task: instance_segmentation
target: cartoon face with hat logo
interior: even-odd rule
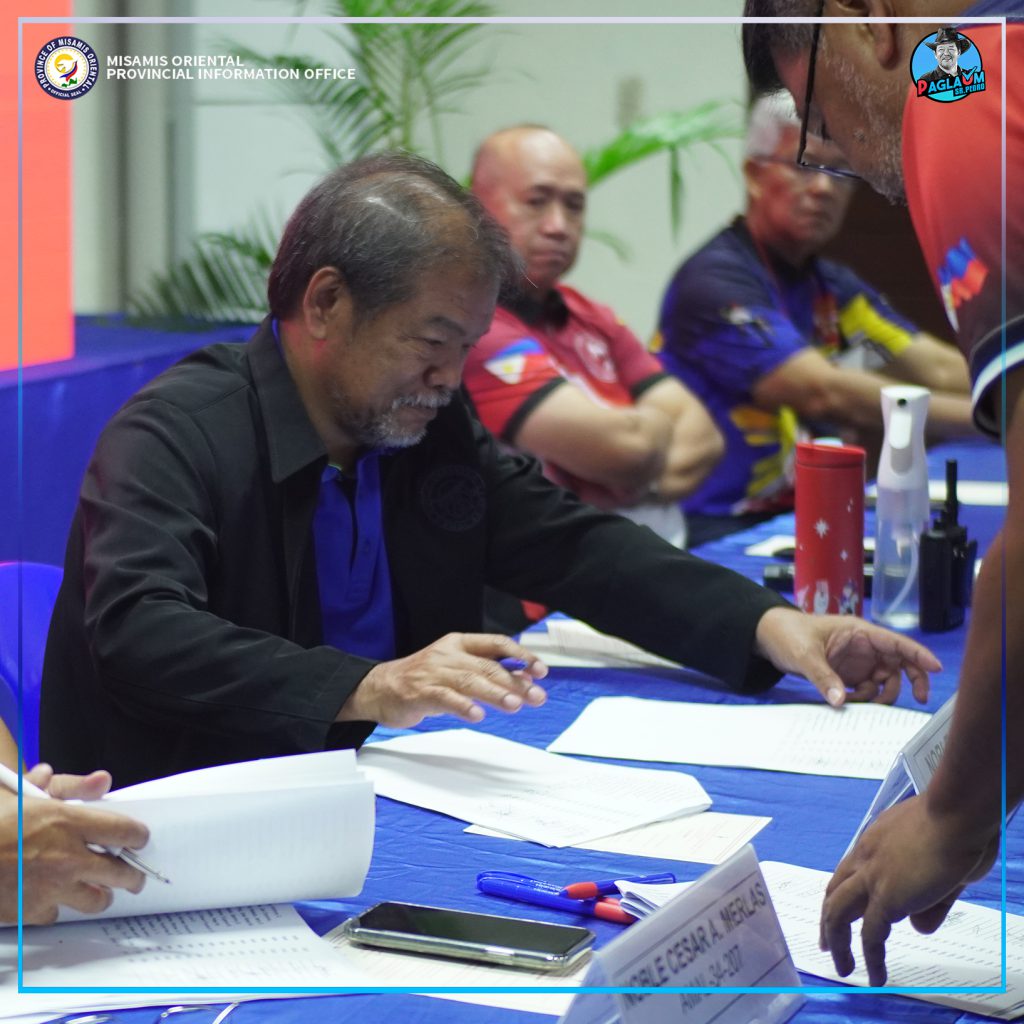
[[[934,41],[926,42],[926,46],[933,50],[939,71],[947,77],[952,77],[958,74],[959,56],[971,48],[971,42],[954,28],[943,28],[938,31]]]
[[[981,66],[981,56],[970,39],[953,27],[945,27],[922,40],[915,49],[911,62],[911,73],[916,85],[917,95],[943,101],[958,100],[973,92],[983,91],[985,87],[984,76]],[[971,50],[970,68],[961,64],[961,58]]]

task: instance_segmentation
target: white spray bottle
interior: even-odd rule
[[[919,597],[918,584],[920,535],[928,528],[929,514],[928,480],[924,441],[924,430],[930,394],[927,388],[908,386],[887,386],[880,391],[885,434],[877,478],[876,531],[871,609],[873,619],[894,629],[916,628],[919,621]]]

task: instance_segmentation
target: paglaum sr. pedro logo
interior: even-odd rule
[[[985,89],[985,74],[980,53],[971,39],[953,27],[945,27],[919,41],[911,60],[911,75],[915,83],[917,97],[942,102],[952,102]]]

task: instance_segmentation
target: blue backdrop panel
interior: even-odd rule
[[[102,428],[118,408],[141,386],[194,349],[215,341],[243,341],[253,333],[252,326],[235,325],[202,332],[165,332],[128,326],[123,321],[106,318],[76,318],[76,357],[70,360],[24,369],[19,396],[18,371],[0,372],[0,560],[21,559],[62,565],[67,536],[82,476]],[[18,427],[19,397],[22,415],[22,486],[20,503],[18,482],[19,462]]]

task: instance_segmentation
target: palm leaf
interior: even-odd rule
[[[691,147],[702,144],[710,146],[731,164],[720,144],[721,140],[740,137],[742,130],[736,104],[712,100],[687,110],[660,114],[632,122],[622,133],[605,145],[588,150],[582,155],[589,185],[593,187],[608,177],[639,161],[660,153],[667,153],[668,159],[670,213],[673,232],[677,233],[681,222],[681,206],[684,180],[681,170],[681,157]]]
[[[256,323],[267,313],[265,283],[273,258],[281,227],[265,216],[258,216],[245,228],[238,231],[207,233],[196,240],[190,253],[164,273],[156,276],[129,299],[129,314],[137,321],[157,321],[183,327],[201,327],[213,322]]]

